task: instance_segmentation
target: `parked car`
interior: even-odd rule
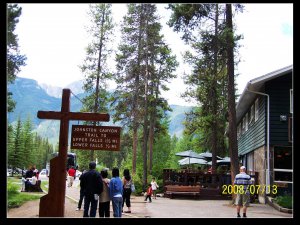
[[[40,177],[47,177],[48,173],[47,175],[47,169],[42,169],[40,173],[39,174]]]

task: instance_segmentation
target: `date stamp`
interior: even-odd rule
[[[277,194],[277,185],[248,185],[246,190],[245,188],[244,190],[244,185],[222,185],[222,194],[246,194],[244,193],[257,194],[262,193],[262,194],[266,192],[268,193]]]

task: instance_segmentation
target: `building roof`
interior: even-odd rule
[[[249,109],[250,105],[256,97],[257,94],[247,91],[247,90],[259,92],[266,82],[274,79],[281,76],[285,75],[293,70],[293,65],[289,65],[289,66],[282,68],[251,80],[247,83],[245,88],[241,96],[240,97],[236,107],[236,119],[237,123],[239,123],[242,117],[248,109]]]

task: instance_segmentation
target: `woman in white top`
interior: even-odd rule
[[[156,191],[159,187],[155,180],[154,176],[152,179],[151,185],[153,193],[153,198],[156,199]]]
[[[25,182],[25,190],[27,190],[28,191],[30,187],[31,186],[32,186],[36,185],[37,179],[36,174],[34,171],[32,178],[26,178],[27,180]]]
[[[109,189],[109,185],[110,179],[106,178],[108,177],[108,173],[107,170],[102,170],[101,173],[103,185],[103,190],[101,194],[99,196],[99,217],[110,217],[110,202]]]

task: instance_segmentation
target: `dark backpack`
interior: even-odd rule
[[[125,178],[125,182],[124,189],[130,189],[131,187],[132,182],[131,178],[128,182]]]

